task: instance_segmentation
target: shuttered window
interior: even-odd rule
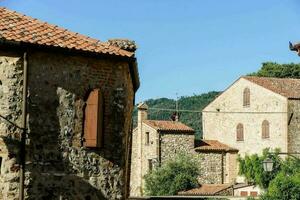
[[[244,131],[243,124],[239,123],[237,126],[236,131],[236,140],[239,141],[244,141]]]
[[[102,147],[103,139],[103,111],[104,113],[103,106],[104,108],[103,98],[102,94],[99,89],[94,89],[96,90],[91,91],[86,102],[85,112],[84,131],[84,146],[87,147]]]
[[[265,119],[262,123],[262,138],[265,139],[270,137],[269,132],[269,122],[266,120]]]
[[[246,106],[250,106],[250,89],[249,88],[245,88],[243,92],[243,106],[248,107]]]

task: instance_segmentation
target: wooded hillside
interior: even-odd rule
[[[155,110],[159,108],[168,109],[176,109],[176,101],[172,99],[164,98],[160,98],[158,99],[150,99],[145,101],[149,108],[148,119],[163,120],[170,120],[170,118],[174,111],[169,111]],[[179,110],[187,110],[200,111],[213,100],[220,92],[213,91],[213,92],[206,93],[199,95],[190,96],[184,97],[179,98],[178,102]],[[201,112],[180,112],[180,121],[195,129],[196,133],[196,137],[199,139],[202,135],[202,119]],[[135,108],[133,116],[134,124],[135,128],[137,121],[137,109]]]
[[[283,78],[300,78],[300,64],[296,64],[292,63],[288,64],[280,64],[273,62],[262,63],[262,67],[256,72],[249,74],[251,76],[274,77]],[[214,100],[216,96],[220,94],[220,92],[212,91],[204,94],[191,96],[181,97],[178,102],[180,110],[189,110],[200,111],[213,100]],[[150,99],[145,101],[150,108],[149,113],[149,119],[164,120],[169,120],[174,111],[151,110],[151,108],[176,109],[176,101],[172,99],[164,98],[159,98],[157,99]],[[185,112],[180,112],[180,121],[186,124],[195,129],[196,133],[196,139],[200,139],[202,136],[202,119],[201,112],[197,113]],[[135,108],[133,115],[134,127],[136,126],[137,118],[137,109]]]

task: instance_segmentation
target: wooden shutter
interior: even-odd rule
[[[264,120],[262,124],[262,138],[269,138],[269,122],[266,120]]]
[[[250,106],[250,89],[249,88],[245,88],[243,94],[243,106]]]
[[[102,147],[103,139],[103,98],[101,93],[99,89],[95,89],[90,93],[86,103],[85,113],[84,132],[84,146],[89,147]]]

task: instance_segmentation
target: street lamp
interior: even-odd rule
[[[263,162],[263,167],[265,172],[271,172],[273,169],[274,161],[271,159],[270,158],[266,158]]]
[[[269,157],[267,158],[262,162],[264,171],[266,172],[270,172],[273,171],[274,161]],[[300,162],[300,161],[299,157],[295,156],[296,155],[300,155],[300,152],[286,152],[270,153],[270,152],[267,154],[272,155],[285,155],[289,156],[293,158],[298,162]]]

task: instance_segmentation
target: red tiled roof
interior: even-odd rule
[[[196,151],[226,151],[239,151],[236,149],[231,147],[216,140],[201,140],[198,147],[195,148]]]
[[[241,78],[243,78],[252,82],[265,88],[283,96],[289,98],[296,98],[296,99],[300,98],[300,79],[282,78],[259,77],[251,76],[245,76]]]
[[[194,133],[194,129],[193,129],[186,125],[180,122],[172,121],[153,120],[144,120],[143,122],[146,124],[159,131],[172,131],[181,132],[190,132]]]
[[[231,187],[233,185],[227,184],[204,184],[199,187],[200,188],[196,188],[186,191],[182,191],[177,194],[180,195],[185,195],[189,196],[198,195],[215,195],[222,191]]]
[[[51,46],[84,51],[89,52],[105,54],[109,54],[126,57],[133,57],[134,53],[127,51],[115,46],[113,46],[108,43],[102,42],[96,39],[93,39],[89,37],[72,32],[54,25],[49,24],[18,13],[7,9],[0,6],[0,39],[15,42],[20,42],[33,44],[45,46]]]

